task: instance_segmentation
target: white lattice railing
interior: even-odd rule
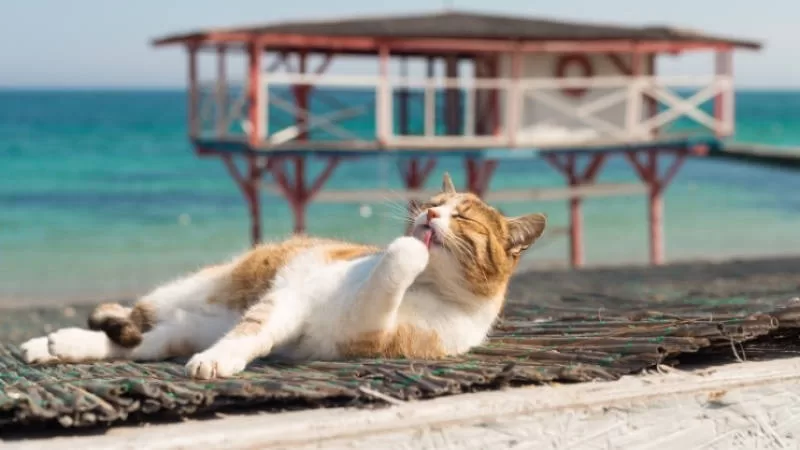
[[[734,128],[733,81],[728,75],[651,77],[629,77],[623,76],[561,79],[552,78],[506,79],[387,78],[373,76],[353,76],[271,73],[265,75],[258,99],[260,116],[254,128],[247,115],[247,93],[245,89],[213,84],[200,86],[198,108],[202,134],[223,137],[256,133],[267,146],[290,143],[304,131],[316,129],[324,130],[331,139],[347,142],[370,140],[387,146],[417,148],[442,147],[528,147],[603,142],[637,143],[664,137],[664,128],[683,118],[690,119],[705,132],[721,136],[731,135]],[[374,108],[356,104],[320,113],[302,110],[292,101],[269,95],[269,87],[288,86],[309,85],[316,89],[358,89],[373,93]],[[439,134],[444,118],[439,108],[442,90],[459,90],[460,103],[459,132]],[[414,91],[418,105],[411,113],[413,121],[418,125],[415,133],[397,132],[396,93]],[[374,114],[374,133],[369,139],[340,124],[343,120],[365,114]],[[496,92],[497,114],[496,123],[491,132],[477,132],[477,126],[487,109],[486,98],[481,92]],[[278,129],[269,126],[270,111],[280,111],[293,116],[307,116],[306,124]],[[578,99],[561,94],[570,89],[585,90],[586,94]],[[716,101],[713,114],[706,113],[701,106],[712,99]],[[693,90],[688,98],[679,94],[682,89]]]

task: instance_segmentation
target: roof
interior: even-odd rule
[[[572,22],[540,18],[479,13],[446,11],[411,15],[286,22],[239,27],[208,29],[166,36],[155,40],[156,45],[175,43],[213,41],[215,36],[238,35],[244,41],[255,36],[278,35],[342,37],[364,37],[384,39],[436,39],[522,41],[611,41],[615,40],[689,42],[700,42],[755,49],[760,48],[761,44],[754,41],[718,36],[686,29],[663,26],[638,27]]]

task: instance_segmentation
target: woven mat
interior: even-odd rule
[[[0,346],[0,429],[23,430],[44,425],[54,429],[142,421],[247,407],[273,411],[330,406],[365,406],[385,403],[386,396],[401,400],[421,399],[486,389],[551,382],[580,382],[592,380],[610,380],[664,364],[711,364],[740,359],[770,358],[795,353],[800,326],[800,303],[787,292],[766,300],[740,296],[711,299],[688,295],[661,305],[660,312],[631,307],[621,299],[595,299],[599,305],[612,300],[621,308],[579,308],[580,312],[551,311],[525,303],[510,303],[487,344],[465,356],[441,361],[365,360],[346,362],[317,362],[295,365],[259,360],[234,379],[198,383],[184,377],[182,361],[142,364],[117,362],[79,365],[29,366],[20,361],[16,345]]]

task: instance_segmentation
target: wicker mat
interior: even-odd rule
[[[17,346],[0,346],[0,430],[22,430],[44,426],[49,428],[80,427],[196,415],[206,412],[252,408],[275,411],[330,406],[360,406],[385,404],[388,397],[400,400],[421,399],[485,389],[550,382],[576,382],[613,379],[664,364],[711,364],[740,359],[772,358],[795,353],[797,336],[800,332],[800,305],[792,293],[784,292],[769,301],[739,296],[713,299],[686,296],[659,306],[659,312],[636,309],[618,299],[619,311],[606,308],[575,312],[534,308],[525,303],[510,303],[488,344],[465,356],[441,361],[367,360],[348,362],[321,362],[293,365],[272,361],[258,361],[234,379],[198,383],[184,377],[181,361],[148,364],[106,363],[79,365],[28,366],[19,360]]]

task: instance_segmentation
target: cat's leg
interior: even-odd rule
[[[134,348],[142,341],[144,334],[161,322],[182,320],[182,316],[188,313],[205,311],[210,314],[218,312],[222,305],[213,303],[214,294],[230,273],[232,266],[228,264],[206,268],[189,275],[161,285],[140,299],[132,308],[110,303],[99,305],[90,315],[88,323],[90,329],[105,332],[111,340],[123,347]]]
[[[70,363],[116,360],[157,361],[173,357],[185,357],[210,346],[236,323],[236,315],[221,308],[216,313],[202,312],[187,312],[159,323],[152,329],[142,335],[141,342],[134,347],[121,346],[112,340],[105,332],[78,328],[66,328],[58,330],[46,336],[30,340],[22,345],[22,355],[24,360],[29,363],[61,362]]]
[[[240,372],[254,359],[268,355],[274,346],[284,343],[300,329],[306,310],[301,299],[295,298],[297,293],[280,289],[270,292],[247,310],[237,324],[211,347],[204,351],[193,356],[186,365],[186,374],[194,378],[207,379],[229,377]]]
[[[392,242],[359,290],[348,314],[347,329],[355,333],[378,332],[392,329],[395,325],[398,310],[406,291],[426,268],[429,260],[429,252],[424,243],[413,237],[403,236]]]

